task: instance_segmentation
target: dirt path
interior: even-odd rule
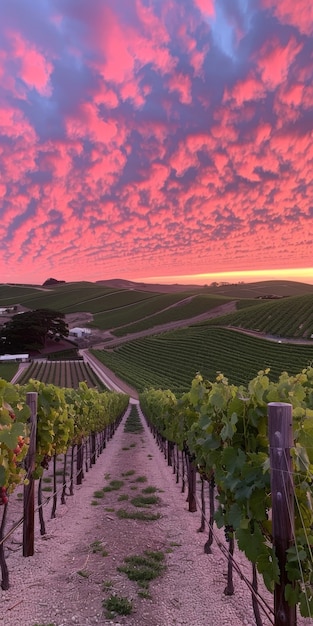
[[[133,333],[128,334],[122,337],[115,337],[104,342],[102,341],[93,343],[92,348],[97,349],[111,348],[136,339],[186,327],[195,324],[236,311],[236,301],[231,301],[206,312],[191,318],[178,320],[164,324],[155,326],[154,327]],[[114,334],[114,329],[111,330]]]

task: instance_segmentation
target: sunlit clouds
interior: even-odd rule
[[[95,280],[119,277],[133,279],[176,277],[207,276],[251,276],[246,272],[281,271],[290,279],[304,275],[313,280],[313,91],[313,10],[308,0],[250,0],[128,0],[35,0],[2,0],[0,11],[0,256],[1,282],[42,282],[50,276],[65,280]]]

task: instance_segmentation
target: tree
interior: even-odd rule
[[[16,353],[38,350],[44,347],[47,337],[58,339],[68,336],[69,332],[68,326],[65,321],[63,313],[49,309],[39,309],[15,315],[1,328],[1,343],[0,348],[2,353]]]

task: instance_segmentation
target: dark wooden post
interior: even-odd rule
[[[268,403],[268,424],[270,451],[271,479],[272,507],[272,525],[273,543],[279,564],[280,574],[280,582],[275,585],[274,596],[274,602],[275,626],[296,626],[296,607],[290,607],[285,599],[285,590],[286,584],[292,584],[288,579],[286,568],[286,550],[293,544],[294,530],[294,492],[290,448],[294,446],[293,436],[292,405],[285,403]]]
[[[27,473],[28,484],[24,485],[24,511],[23,534],[23,556],[26,557],[34,555],[34,509],[35,481],[32,475],[35,468],[36,442],[37,420],[37,404],[38,396],[36,392],[28,392],[26,398],[26,402],[30,409],[31,413],[29,421],[30,425],[30,438],[29,449],[25,461],[25,466]]]
[[[187,499],[188,503],[188,512],[197,512],[196,496],[196,492],[197,472],[194,460],[189,457],[188,460],[188,495]]]
[[[76,478],[76,482],[77,486],[82,484],[83,474],[83,444],[82,442],[78,444],[77,445],[77,463]]]

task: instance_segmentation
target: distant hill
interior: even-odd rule
[[[108,280],[104,280],[96,281],[96,284],[117,289],[133,289],[139,291],[148,291],[160,293],[171,293],[189,291],[194,291],[198,292],[204,289],[204,287],[200,285],[166,284],[157,284],[141,283],[127,280],[123,279],[110,279]]]
[[[96,281],[96,284],[117,289],[131,289],[141,291],[148,291],[162,293],[171,293],[191,291],[200,292],[237,298],[255,298],[282,297],[302,295],[313,293],[313,285],[305,283],[285,280],[252,282],[250,283],[225,283],[210,285],[178,284],[161,284],[141,283],[118,278],[116,279],[104,280]]]

